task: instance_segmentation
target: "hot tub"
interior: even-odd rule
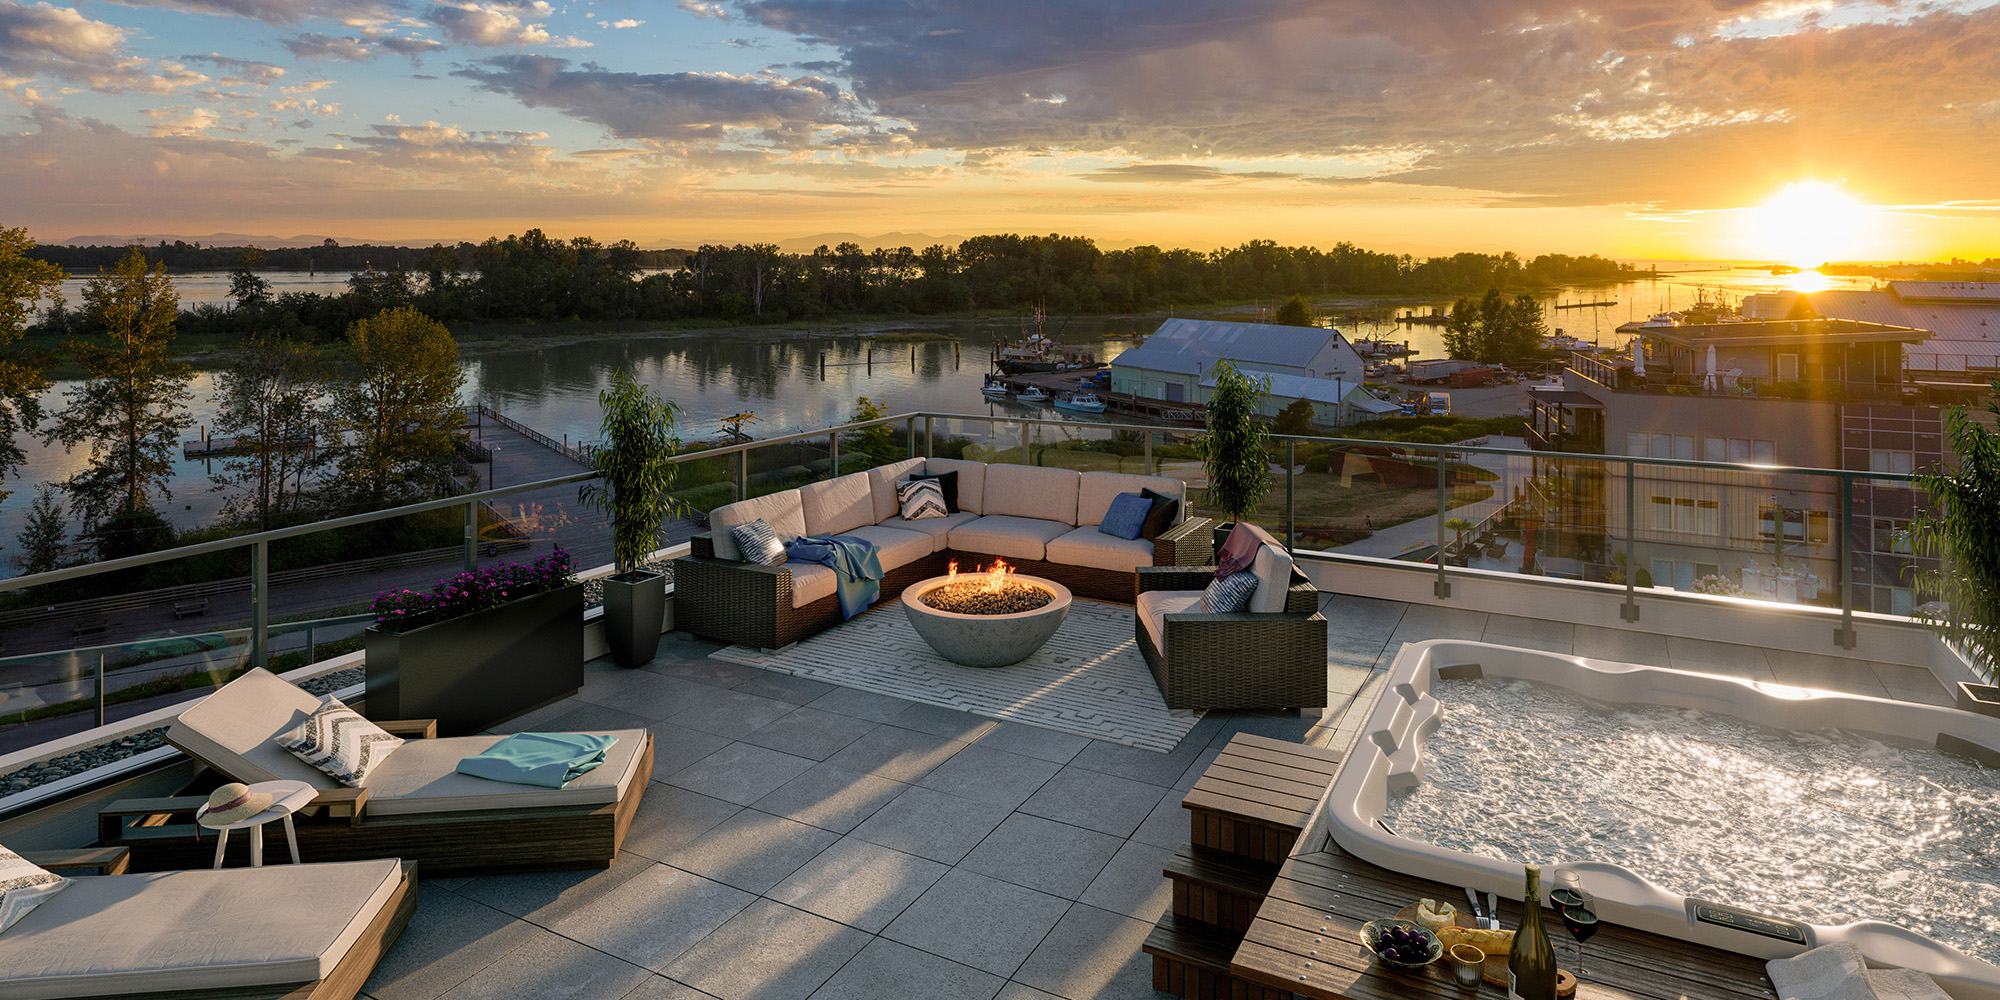
[[[1426,744],[1444,720],[1440,696],[1466,698],[1469,716],[1515,695],[1597,702],[1619,721],[1664,712],[1718,724],[1725,735],[1738,727],[1806,742],[1841,739],[1819,732],[1838,729],[1871,746],[1924,756],[1978,778],[1953,806],[1977,818],[1977,838],[1992,837],[2000,801],[1985,798],[1992,776],[1964,758],[2000,769],[2000,720],[1950,709],[1473,642],[1436,640],[1406,645],[1395,661],[1356,743],[1343,764],[1316,818],[1315,830],[1364,860],[1390,869],[1519,899],[1522,891],[1521,861],[1544,865],[1576,870],[1607,921],[1764,958],[1784,957],[1831,941],[1853,941],[1873,963],[1928,972],[1958,1000],[2000,1000],[2000,966],[1914,930],[1879,920],[1817,925],[1771,905],[1745,906],[1740,899],[1699,897],[1671,890],[1601,855],[1626,852],[1604,846],[1597,857],[1562,856],[1569,844],[1550,848],[1557,856],[1496,858],[1509,850],[1477,842],[1472,850],[1437,846],[1437,841],[1484,841],[1485,835],[1419,837],[1392,832],[1393,809],[1437,788],[1420,789],[1428,770],[1473,763],[1471,754],[1454,761],[1432,760],[1453,748]],[[1558,738],[1538,747],[1547,770],[1577,776],[1576,786],[1587,788],[1594,764],[1572,756]],[[1480,822],[1532,829],[1550,804],[1537,806],[1498,804]],[[2000,851],[2000,843],[1951,843],[1945,851],[1964,851],[1976,872]],[[1588,816],[1606,836],[1615,836],[1622,817],[1598,812]],[[1649,819],[1677,823],[1681,804],[1666,804]],[[1817,811],[1801,810],[1802,821],[1826,822]],[[1554,806],[1589,811],[1589,801]],[[1710,816],[1703,823],[1728,824],[1731,818]],[[1688,837],[1705,837],[1704,828],[1688,827]],[[1949,842],[1959,831],[1947,828],[1938,835]],[[1794,865],[1816,863],[1810,852]],[[1923,747],[1951,751],[1949,759]],[[1939,785],[1940,797],[1957,791]]]

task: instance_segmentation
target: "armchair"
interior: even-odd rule
[[[1326,651],[1328,623],[1318,611],[1318,592],[1299,570],[1292,568],[1283,612],[1210,613],[1199,610],[1202,591],[1213,577],[1214,568],[1144,567],[1138,569],[1135,638],[1166,702],[1170,709],[1212,709],[1322,707],[1327,703]]]

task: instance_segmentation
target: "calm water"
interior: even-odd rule
[[[1620,864],[1675,892],[1734,902],[1764,912],[1830,925],[1871,918],[1901,924],[1989,961],[2000,960],[2000,813],[2000,772],[1920,746],[1843,730],[1781,731],[1708,712],[1645,705],[1607,705],[1527,682],[1439,681],[1434,691],[1446,708],[1442,725],[1423,748],[1430,768],[1417,790],[1391,796],[1386,822],[1401,835],[1474,854],[1517,862],[1588,860]]]
[[[1018,320],[942,321],[906,323],[897,329],[945,334],[956,342],[873,345],[875,366],[865,365],[871,342],[851,337],[808,341],[752,329],[713,335],[632,338],[473,355],[466,358],[465,402],[484,402],[554,437],[587,440],[597,437],[597,395],[618,366],[628,365],[684,409],[683,437],[700,440],[719,436],[723,417],[747,411],[758,416],[745,428],[757,438],[828,425],[851,417],[858,395],[882,401],[891,409],[1023,415],[1026,408],[988,402],[977,392],[995,338],[1018,334]],[[1565,292],[1548,300],[1549,326],[1614,347],[1616,325],[1672,307],[1686,307],[1700,291],[1734,297],[1812,282],[1831,288],[1830,280],[1811,273],[1781,279],[1753,269],[1706,268],[1649,281]],[[88,455],[23,440],[28,462],[0,509],[0,576],[4,574],[36,483],[63,479],[84,466]],[[1396,323],[1396,316],[1450,307],[1447,300],[1404,305],[1336,310],[1336,326],[1352,336],[1407,341],[1425,357],[1442,357],[1440,327]],[[214,491],[203,462],[178,463],[166,512],[182,528],[212,521],[225,498]],[[1109,360],[1156,328],[1159,319],[1078,319],[1061,332],[1069,343],[1096,343],[1100,359]],[[269,272],[273,291],[339,292],[345,288],[346,273]],[[183,305],[227,300],[227,274],[176,275]],[[214,373],[196,375],[188,440],[213,419]],[[1556,303],[1616,299],[1615,307],[1555,310]],[[70,383],[59,383],[44,401],[54,410]],[[80,278],[64,288],[71,305],[81,303]],[[823,379],[818,361],[824,351],[829,362]],[[1061,412],[1042,406],[1041,415],[1059,417]],[[1063,323],[1052,319],[1047,328],[1052,335]]]

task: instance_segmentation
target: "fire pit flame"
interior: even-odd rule
[[[961,574],[955,561],[950,562],[943,583],[924,594],[920,600],[927,606],[956,613],[986,615],[1013,614],[1041,607],[1053,600],[1052,592],[1017,576],[1015,569],[997,558],[989,568]]]
[[[962,589],[960,593],[998,594],[1006,588],[1015,569],[996,557],[995,561],[988,569],[981,571],[976,569],[968,577],[980,577],[982,581],[976,591],[969,589],[972,581],[968,581],[968,589]],[[960,573],[956,559],[948,562],[947,584],[957,584]]]

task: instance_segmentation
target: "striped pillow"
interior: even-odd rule
[[[731,536],[743,554],[743,561],[770,566],[780,565],[787,561],[785,546],[776,536],[774,528],[762,518],[729,527]]]
[[[51,896],[69,885],[70,880],[42,869],[0,846],[0,932],[4,930]]]
[[[1233,613],[1246,611],[1260,581],[1255,573],[1247,569],[1211,582],[1204,592],[1200,605],[1202,611],[1212,613]]]
[[[278,736],[277,742],[298,757],[346,785],[353,787],[363,787],[369,774],[405,741],[382,730],[331,695],[322,696],[320,705],[301,725]]]
[[[933,479],[914,479],[897,483],[897,491],[901,516],[908,521],[948,516],[949,510],[940,482]]]

